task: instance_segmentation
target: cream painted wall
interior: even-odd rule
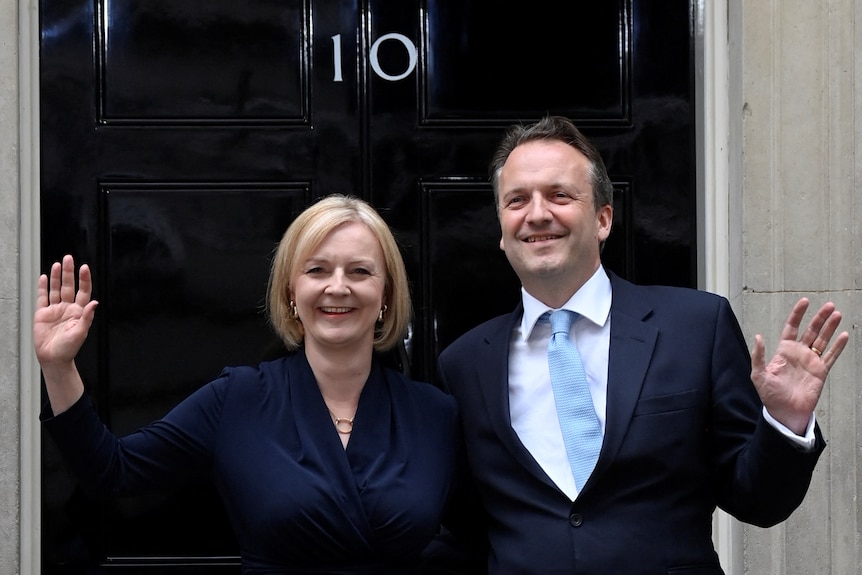
[[[855,152],[862,139],[862,85],[862,33],[855,21],[862,13],[862,0],[701,0],[698,15],[702,105],[699,118],[703,286],[731,297],[748,338],[761,331],[772,346],[789,307],[800,294],[810,295],[815,304],[832,298],[845,313],[845,327],[851,331],[851,345],[834,369],[817,414],[829,442],[802,507],[785,524],[766,530],[739,525],[723,516],[716,520],[718,546],[727,575],[835,575],[862,574],[862,508],[858,502],[862,485],[862,388],[859,384],[862,351],[858,323],[862,317],[862,213],[857,186],[862,175],[862,161]],[[36,84],[36,1],[0,0],[0,265],[7,272],[0,277],[0,463],[0,574],[38,574],[38,393],[29,337],[38,237],[38,180]]]

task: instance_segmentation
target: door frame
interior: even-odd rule
[[[41,474],[40,371],[33,352],[31,325],[35,304],[36,280],[40,271],[40,221],[39,198],[40,181],[39,40],[40,36],[38,2],[18,0],[19,169],[20,173],[19,206],[19,332],[20,504],[19,509],[20,573],[41,573]],[[740,72],[731,68],[729,32],[738,33],[739,21],[729,22],[728,0],[692,0],[695,43],[695,93],[697,212],[697,267],[698,287],[733,299],[739,295],[742,259],[734,256],[731,268],[731,253],[738,255],[741,245],[741,233],[729,233],[741,220],[741,204],[739,200],[739,186],[730,184],[740,176],[733,173],[730,157],[731,132],[730,109],[731,74]],[[743,574],[742,525],[727,514],[719,511],[714,518],[714,540],[721,563],[728,575]]]

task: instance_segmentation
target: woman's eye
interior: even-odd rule
[[[305,273],[308,274],[318,274],[323,272],[323,268],[322,268],[318,266],[316,267],[312,267],[307,269]]]
[[[361,268],[356,268],[354,269],[354,273],[362,275],[370,275],[371,272],[368,269],[359,267]]]

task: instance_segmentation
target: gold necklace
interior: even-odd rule
[[[353,429],[354,418],[340,418],[336,416],[330,409],[329,412],[333,419],[337,432],[341,434],[347,435],[351,433]]]

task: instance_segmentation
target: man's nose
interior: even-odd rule
[[[527,221],[531,223],[537,223],[550,221],[551,217],[547,202],[544,197],[539,194],[535,194],[531,199],[528,208],[527,217]]]

